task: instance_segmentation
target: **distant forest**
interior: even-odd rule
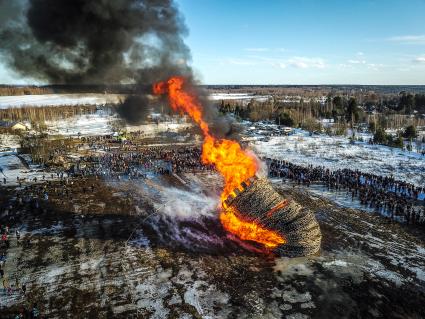
[[[352,95],[356,93],[362,93],[373,92],[379,94],[398,94],[401,92],[406,92],[412,94],[425,94],[425,85],[201,85],[200,87],[211,93],[239,93],[264,94],[287,94],[292,95],[296,94],[309,95]],[[62,93],[110,93],[133,94],[139,92],[145,93],[151,90],[151,85],[115,84],[110,85],[45,85],[41,86],[31,85],[0,85],[0,96],[26,95],[39,94]]]
[[[151,92],[151,86],[147,85],[143,86],[139,85],[55,85],[37,86],[33,85],[29,86],[24,85],[20,86],[14,85],[0,85],[0,96],[34,95],[45,94],[51,94],[56,93],[56,94],[79,93],[107,93],[128,94],[132,94],[140,92]]]

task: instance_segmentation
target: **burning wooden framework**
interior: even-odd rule
[[[203,119],[203,108],[194,92],[183,77],[176,76],[153,85],[153,93],[157,95],[167,95],[171,107],[176,111],[187,113],[200,128],[204,137],[201,160],[205,164],[214,165],[217,171],[224,177],[224,187],[220,197],[223,204],[224,209],[220,214],[220,221],[226,230],[243,240],[249,240],[262,244],[267,248],[281,255],[292,256],[304,256],[314,254],[320,249],[321,235],[319,227],[312,213],[303,209],[295,203],[284,200],[271,186],[265,179],[259,179],[254,176],[258,170],[258,162],[255,156],[244,150],[238,142],[226,139],[219,139],[210,132],[209,124]]]
[[[303,208],[293,200],[284,199],[277,193],[266,179],[254,176],[247,181],[242,183],[240,188],[234,190],[235,196],[229,195],[224,204],[224,209],[231,209],[239,214],[241,218],[257,224],[262,227],[273,231],[282,236],[284,242],[273,247],[273,251],[279,255],[291,257],[312,255],[318,252],[320,248],[321,238],[321,231],[314,215],[311,211]]]

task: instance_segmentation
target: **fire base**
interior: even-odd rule
[[[256,223],[270,230],[277,232],[285,239],[285,243],[274,248],[274,252],[279,255],[291,257],[306,256],[315,254],[320,250],[321,238],[321,232],[314,214],[310,211],[303,208],[293,200],[287,200],[283,198],[275,191],[267,180],[263,178],[254,177],[246,182],[242,183],[240,189],[235,189],[236,196],[230,195],[224,203],[226,207],[231,207],[240,213],[241,217],[245,219]]]

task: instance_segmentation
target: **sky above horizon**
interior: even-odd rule
[[[194,69],[203,82],[209,84],[233,83],[242,84],[425,84],[425,23],[423,23],[425,8],[425,0],[348,0],[344,1],[332,0],[319,1],[311,0],[288,0],[272,1],[234,0],[230,1],[218,0],[177,0],[190,32],[186,42],[191,49]]]
[[[189,31],[185,41],[191,50],[192,56],[191,64],[197,77],[205,84],[418,84],[425,84],[425,25],[422,20],[425,10],[425,0],[349,0],[345,1],[333,0],[271,0],[267,1],[241,0],[226,1],[222,0],[176,0]],[[9,70],[0,63],[0,83],[31,83],[31,80],[23,79]]]

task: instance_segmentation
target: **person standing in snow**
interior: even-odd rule
[[[34,303],[33,307],[30,313],[30,317],[31,319],[35,319],[40,317],[40,313],[39,311],[36,303]]]

